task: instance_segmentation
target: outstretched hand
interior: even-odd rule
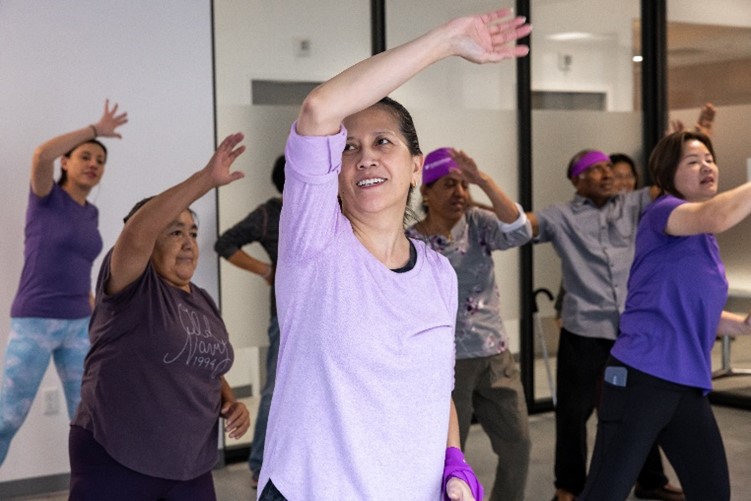
[[[712,103],[707,102],[702,107],[697,121],[694,127],[694,131],[702,133],[710,138],[713,134],[713,130],[712,128],[716,112],[716,109]],[[682,121],[675,119],[677,120],[670,120],[670,130],[666,132],[666,134],[680,132],[685,130],[685,127]]]
[[[700,132],[710,137],[712,136],[712,127],[714,119],[716,112],[716,110],[713,104],[708,102],[701,108],[700,114],[697,122],[695,125],[695,129]]]
[[[104,111],[102,116],[95,125],[97,136],[123,138],[116,130],[117,128],[128,122],[127,112],[123,112],[117,115],[118,108],[118,104],[114,104],[113,108],[110,108],[109,99],[106,99],[104,107]]]
[[[217,187],[225,185],[244,177],[244,173],[240,171],[231,171],[231,167],[237,157],[245,151],[245,146],[238,144],[244,139],[244,135],[240,132],[227,136],[218,147],[214,154],[209,161],[204,170],[210,175],[213,185]]]
[[[450,39],[454,54],[472,62],[481,63],[498,62],[505,59],[516,58],[526,56],[529,52],[529,47],[525,45],[518,45],[510,43],[528,35],[531,31],[531,25],[527,24],[524,17],[511,17],[511,9],[501,9],[496,11],[474,16],[458,18],[447,23],[446,28],[456,32]]]

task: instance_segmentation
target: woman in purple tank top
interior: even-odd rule
[[[11,440],[26,418],[49,362],[53,358],[64,389],[69,417],[73,416],[80,399],[80,389],[83,361],[89,347],[87,332],[91,308],[91,273],[93,261],[102,249],[102,241],[98,229],[98,210],[86,200],[90,192],[101,181],[107,158],[106,148],[96,137],[120,137],[117,129],[127,122],[127,113],[118,113],[118,105],[111,106],[106,101],[102,117],[95,123],[50,139],[36,148],[32,158],[29,194],[25,228],[24,264],[19,286],[11,308],[11,330],[5,356],[0,394],[0,465],[4,462]],[[62,175],[56,184],[53,177],[55,161],[59,158]]]

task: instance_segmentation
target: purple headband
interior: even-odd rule
[[[610,162],[610,157],[602,151],[594,150],[583,155],[571,169],[569,177],[572,179],[582,173],[593,165],[600,162]]]
[[[459,168],[451,156],[451,148],[444,147],[434,150],[426,155],[422,173],[422,182],[425,186],[449,174],[452,168]]]

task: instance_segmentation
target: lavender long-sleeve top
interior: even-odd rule
[[[414,501],[439,499],[448,425],[454,358],[454,333],[457,303],[457,278],[448,260],[414,240],[418,258],[413,269],[396,274],[371,255],[355,236],[349,220],[341,214],[336,194],[347,130],[328,137],[302,137],[296,133],[294,124],[286,148],[286,177],[280,229],[279,258],[276,282],[281,339],[275,392],[271,408],[259,493],[270,478],[287,499],[332,499],[365,500],[408,499]]]

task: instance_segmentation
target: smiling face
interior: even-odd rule
[[[633,191],[636,187],[636,178],[630,164],[626,162],[617,162],[613,164],[612,170],[614,181],[614,191],[619,192],[628,192]]]
[[[712,154],[705,144],[698,140],[692,139],[684,143],[682,157],[675,172],[674,181],[675,188],[688,202],[699,202],[711,199],[718,191],[719,171]]]
[[[197,266],[199,251],[197,243],[197,227],[190,211],[185,209],[158,237],[151,257],[151,261],[158,275],[171,285],[190,292],[189,284]]]
[[[342,168],[339,178],[339,193],[342,203],[343,213],[350,219],[377,216],[397,219],[400,225],[405,210],[410,187],[419,181],[422,163],[422,155],[411,155],[405,136],[400,132],[399,123],[394,114],[384,107],[375,105],[348,117],[343,121],[348,133],[347,141],[342,158]]]
[[[75,148],[69,155],[61,157],[61,168],[66,172],[66,178],[65,185],[70,185],[75,187],[84,191],[89,191],[98,184],[102,177],[105,169],[106,157],[106,153],[102,147],[95,143],[83,143]]]

